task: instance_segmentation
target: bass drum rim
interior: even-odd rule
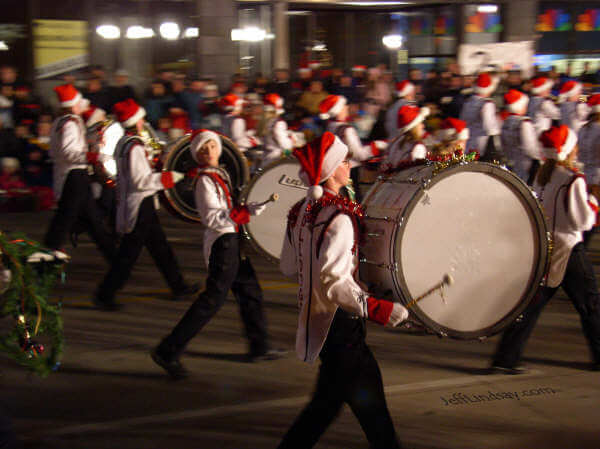
[[[247,160],[243,154],[231,139],[219,133],[223,146],[225,146],[235,154],[237,158],[241,176],[234,188],[238,191],[242,189],[248,182],[250,177]],[[176,206],[176,200],[173,193],[173,189],[163,189],[160,193],[161,202],[170,213],[183,220],[194,223],[198,223],[202,221],[198,216],[187,213]],[[162,171],[168,171],[165,168],[170,160],[170,157],[183,147],[191,145],[191,134],[187,134],[167,145],[161,157],[163,167]]]
[[[431,186],[456,172],[465,171],[485,173],[493,175],[508,185],[515,193],[527,209],[532,220],[532,225],[535,225],[534,235],[536,246],[536,266],[531,275],[524,293],[521,299],[513,309],[493,324],[475,331],[459,331],[446,327],[431,319],[423,312],[417,302],[409,311],[425,326],[439,335],[464,340],[470,340],[490,337],[502,331],[519,316],[534,298],[542,283],[550,263],[550,248],[549,235],[543,209],[537,198],[526,183],[513,173],[497,164],[485,162],[471,162],[466,164],[451,166],[432,176],[428,186]],[[397,223],[405,223],[414,209],[426,192],[422,188],[415,191],[400,215],[392,231],[393,237],[389,250],[391,259],[395,261],[394,251],[403,238],[407,227]],[[401,298],[400,303],[406,305],[411,299],[402,267],[402,260],[397,260],[398,268],[396,272],[392,272],[392,281],[396,290]],[[383,184],[386,180],[381,180],[373,186],[372,190],[367,194],[367,200],[378,186]]]
[[[247,184],[245,186],[240,195],[240,204],[246,204],[250,192],[263,173],[275,167],[288,163],[292,163],[300,168],[300,164],[296,158],[292,156],[282,156],[281,158],[270,163],[264,167],[258,169]],[[246,223],[242,227],[242,233],[245,239],[255,251],[264,257],[270,262],[275,264],[279,264],[280,258],[275,257],[269,253],[256,242],[255,238],[252,237],[252,233]]]

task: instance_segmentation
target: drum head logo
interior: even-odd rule
[[[300,179],[284,174],[279,178],[278,184],[285,186],[299,189],[306,190],[308,189]]]

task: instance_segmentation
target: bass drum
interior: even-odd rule
[[[473,162],[445,166],[430,164],[409,168],[376,183],[368,193],[363,203],[366,213],[361,257],[360,276],[373,292],[406,304],[439,284],[447,273],[451,275],[455,283],[424,298],[411,308],[411,312],[424,325],[440,335],[463,339],[484,338],[499,332],[518,317],[535,295],[545,275],[549,261],[549,237],[542,209],[527,185],[511,172],[495,164]]]
[[[274,193],[279,195],[278,201],[269,203],[266,208],[260,215],[252,217],[249,223],[243,226],[243,230],[252,247],[272,262],[278,263],[286,230],[288,213],[291,207],[300,200],[306,197],[307,188],[299,178],[298,173],[300,169],[300,163],[293,157],[285,157],[268,165],[264,169],[259,169],[250,182],[243,191],[240,198],[242,203],[257,202],[264,202]]]
[[[163,203],[168,210],[178,217],[190,222],[200,222],[200,215],[195,205],[194,188],[195,183],[193,177],[187,177],[182,181],[176,184],[173,188],[162,191],[160,196]],[[230,139],[221,134],[222,152],[219,162],[221,167],[227,171],[231,179],[235,192],[237,196],[249,179],[249,169],[247,160],[242,153]],[[162,155],[162,169],[168,171],[178,171],[186,174],[198,167],[190,152],[191,135],[187,134],[171,144]]]

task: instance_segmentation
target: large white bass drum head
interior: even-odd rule
[[[541,207],[528,187],[516,176],[504,168],[492,164],[473,162],[442,168],[433,164],[410,168],[374,185],[364,201],[367,216],[362,251],[361,277],[371,287],[405,304],[439,284],[447,273],[454,279],[453,284],[422,299],[411,310],[419,321],[440,334],[461,338],[480,338],[499,332],[518,316],[535,294],[546,272],[549,246],[546,225]]]
[[[255,202],[260,203],[265,201],[274,193],[279,195],[278,201],[269,203],[264,211],[259,216],[252,216],[249,223],[244,226],[244,231],[253,247],[275,263],[279,261],[287,226],[287,218],[290,208],[297,202],[306,197],[307,188],[299,178],[298,173],[300,169],[300,164],[295,158],[286,157],[267,166],[263,169],[259,170],[242,193],[241,202],[246,203]]]

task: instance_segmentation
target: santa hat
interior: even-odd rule
[[[577,143],[577,137],[575,133],[565,125],[558,126],[554,126],[542,133],[539,139],[543,146],[542,151],[546,158],[560,161],[564,161],[575,147]]]
[[[81,93],[71,84],[66,84],[57,86],[53,89],[57,94],[61,107],[65,108],[75,106],[82,98]]]
[[[320,67],[320,63],[317,61],[309,61],[308,64],[308,68],[312,70],[315,70],[319,68]]]
[[[409,95],[415,91],[415,87],[414,84],[407,80],[404,80],[404,81],[396,83],[396,92],[398,97],[401,98],[405,97],[405,96]]]
[[[545,77],[537,77],[531,80],[531,85],[532,83],[531,92],[532,94],[536,95],[541,93],[552,88],[554,84],[553,81]]]
[[[2,168],[10,168],[18,170],[20,167],[20,162],[18,158],[12,157],[4,157],[0,159]]]
[[[366,66],[362,65],[354,65],[352,69],[353,72],[366,72],[367,68]]]
[[[509,112],[514,114],[521,113],[522,109],[527,107],[529,100],[528,96],[519,91],[515,89],[511,89],[504,95],[504,99],[506,108]]]
[[[446,142],[450,141],[461,140],[468,140],[470,135],[469,130],[465,121],[450,117],[442,122],[440,130],[436,133],[438,139]]]
[[[416,106],[410,105],[406,105],[401,107],[398,111],[397,119],[399,135],[405,133],[419,124],[423,122],[430,112],[429,108],[427,107],[420,108]]]
[[[330,132],[325,132],[315,146],[308,145],[301,149],[295,149],[293,153],[299,161],[301,166],[299,177],[309,188],[307,193],[307,197],[312,200],[318,200],[323,194],[323,188],[319,185],[331,177],[339,165],[345,160],[348,153],[348,148],[340,139]]]
[[[591,112],[594,113],[600,113],[600,94],[593,94],[588,100],[587,105],[591,108]]]
[[[137,104],[133,99],[127,99],[123,101],[116,103],[113,107],[113,112],[121,123],[124,128],[128,128],[132,127],[141,119],[145,117],[146,113],[145,109]]]
[[[265,96],[264,100],[265,110],[269,111],[273,111],[281,115],[284,111],[283,107],[284,101],[282,97],[275,93],[270,93]]]
[[[342,111],[343,107],[347,104],[347,99],[343,96],[334,95],[330,95],[322,101],[319,106],[320,113],[319,116],[322,120],[327,120],[335,117]]]
[[[479,74],[475,88],[475,93],[481,95],[488,95],[494,92],[496,88],[499,81],[497,77],[490,76],[490,74],[485,72]]]
[[[235,109],[242,107],[243,103],[243,99],[234,94],[230,93],[223,97],[220,101],[220,105],[224,110],[228,111],[232,111]]]
[[[218,150],[218,154],[220,157],[222,150],[222,145],[220,136],[216,133],[212,131],[204,129],[200,129],[193,132],[191,138],[190,150],[193,158],[197,163],[200,163],[197,157],[197,152],[204,144],[210,140],[214,140],[216,142]]]
[[[576,81],[571,80],[567,81],[561,86],[559,96],[559,101],[566,101],[569,97],[580,94],[582,90],[582,84]]]
[[[82,114],[82,117],[85,122],[86,127],[89,127],[103,120],[106,116],[106,111],[94,105],[90,105]]]

